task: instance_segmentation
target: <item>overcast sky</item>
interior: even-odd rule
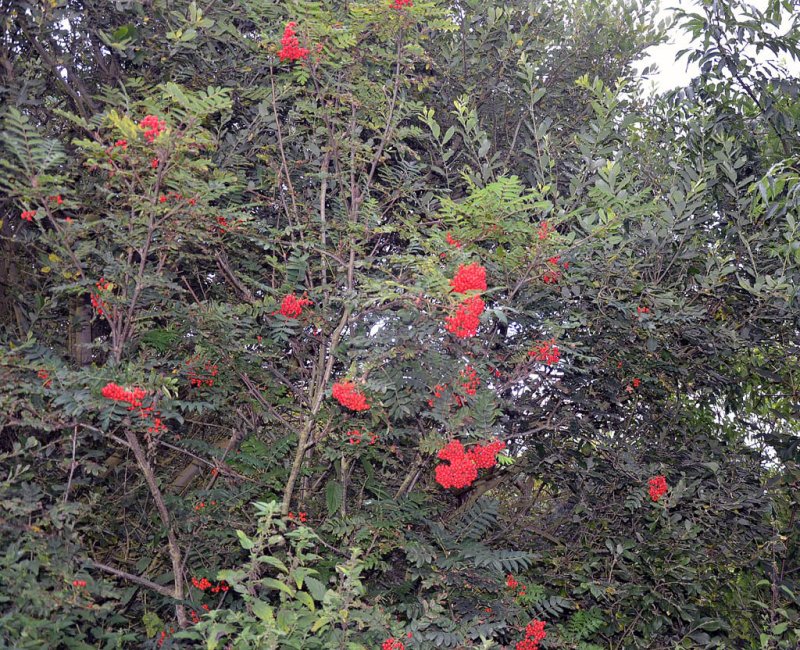
[[[639,69],[652,64],[656,64],[660,70],[652,76],[649,84],[656,93],[687,85],[690,80],[700,72],[697,64],[692,64],[687,67],[686,56],[679,61],[675,61],[676,54],[690,44],[690,37],[675,24],[670,30],[668,42],[650,49],[644,61],[640,63]],[[695,11],[696,3],[691,0],[661,0],[662,7],[657,20],[667,18],[673,14],[672,8],[679,7],[689,12]],[[788,60],[786,65],[794,75],[800,75],[800,61],[794,60]],[[766,8],[768,0],[751,0],[750,4],[762,11]],[[770,53],[762,52],[759,58],[763,60],[773,57]]]

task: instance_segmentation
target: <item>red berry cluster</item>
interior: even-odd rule
[[[198,512],[203,511],[206,507],[206,502],[204,501],[200,501],[194,506],[194,510]],[[210,505],[215,506],[217,504],[216,500],[212,500],[211,502],[210,500]]]
[[[454,238],[449,231],[446,234],[446,240],[448,244],[456,248],[462,248],[462,242]]]
[[[80,588],[84,588],[87,586],[87,582],[84,580],[81,580],[77,579],[72,582],[73,586]]]
[[[432,409],[435,403],[435,399],[441,398],[447,388],[448,384],[437,384],[434,388],[434,398],[428,399],[428,404]]]
[[[128,410],[133,410],[142,406],[142,400],[147,394],[145,390],[140,388],[134,388],[130,391],[110,381],[106,386],[102,388],[101,392],[102,396],[110,400],[129,403],[130,405]]]
[[[215,585],[206,578],[204,577],[200,579],[193,577],[192,579],[192,583],[198,590],[203,591],[207,590],[215,594],[221,592],[227,592],[230,587],[224,580]]]
[[[462,444],[458,440],[453,440],[437,454],[439,459],[449,461],[449,465],[439,464],[435,469],[436,480],[443,488],[461,488],[470,486],[477,477],[477,468],[474,462],[468,458]]]
[[[476,335],[480,322],[480,316],[483,312],[485,308],[485,302],[478,296],[473,296],[463,301],[458,307],[454,315],[446,318],[446,330],[450,332],[459,338],[469,338]]]
[[[299,511],[296,515],[292,512],[289,512],[287,516],[290,521],[297,522],[304,524],[307,522],[308,517],[307,512],[303,511]]]
[[[632,379],[631,383],[626,386],[626,390],[628,393],[632,393],[635,389],[639,387],[641,383],[640,379],[636,377]]]
[[[518,581],[516,579],[512,574],[508,574],[506,578],[506,587],[516,592],[515,596],[524,596],[526,593],[526,586]]]
[[[218,366],[208,361],[204,362],[202,369],[195,365],[198,361],[198,357],[195,356],[185,360],[185,364],[189,366],[188,371],[188,378],[191,386],[200,387],[204,385],[211,387],[214,383],[214,379],[218,374]]]
[[[148,393],[143,389],[135,387],[130,391],[110,381],[106,386],[102,388],[101,393],[105,398],[115,401],[129,403],[128,411],[132,411],[138,408],[140,417],[144,420],[152,420],[146,431],[151,434],[158,434],[166,431],[167,427],[164,425],[159,412],[154,412],[153,406],[144,407],[142,401]]]
[[[553,229],[550,225],[548,221],[543,221],[539,226],[537,233],[540,241],[546,240],[553,231]]]
[[[467,451],[467,458],[471,460],[478,469],[490,469],[496,465],[497,455],[507,447],[503,441],[496,440],[485,445],[476,445]]]
[[[402,642],[398,640],[393,637],[389,637],[382,643],[381,650],[405,650],[405,646]]]
[[[164,425],[162,419],[158,416],[161,414],[157,414],[154,418],[153,416],[152,424],[147,428],[147,432],[151,434],[159,434],[167,431],[166,425]],[[146,419],[150,417],[150,411],[152,411],[152,407],[145,408],[147,409],[142,409],[141,413],[141,417]]]
[[[462,388],[467,395],[475,395],[481,383],[476,370],[468,364],[465,369],[461,372],[459,377]],[[448,387],[448,384],[437,384],[434,388],[433,393],[434,397],[430,398],[428,402],[429,407],[433,408],[435,404],[435,400],[441,398],[444,394]],[[459,395],[454,395],[453,400],[457,406],[462,407],[465,403],[464,398]]]
[[[481,383],[476,370],[471,365],[467,365],[464,370],[460,374],[460,379],[463,390],[469,395],[475,395]]]
[[[565,262],[561,264],[559,255],[549,258],[547,261],[550,266],[543,276],[543,282],[546,284],[557,284],[563,275],[559,267],[560,264],[566,271],[569,267],[569,262]]]
[[[461,488],[470,486],[477,477],[478,469],[488,469],[495,466],[497,454],[505,448],[505,443],[500,441],[494,441],[486,445],[477,445],[466,451],[460,441],[452,440],[436,455],[440,460],[449,461],[449,465],[441,464],[435,468],[436,481],[444,488]]]
[[[52,381],[49,377],[49,372],[41,368],[37,373],[37,377],[43,381],[43,387],[47,388],[51,387]]]
[[[649,484],[649,493],[650,497],[654,502],[658,502],[663,495],[668,491],[668,488],[665,476],[661,475],[657,475],[649,479],[648,486]]]
[[[458,293],[464,293],[475,290],[484,292],[487,288],[486,277],[486,268],[477,263],[467,265],[460,265],[454,277],[450,282],[453,292]]]
[[[101,297],[103,293],[109,291],[111,287],[111,283],[102,278],[101,277],[95,285],[98,291],[90,293],[91,304],[98,316],[106,316],[108,309],[106,302]]]
[[[546,636],[544,629],[546,625],[544,621],[534,620],[526,626],[526,637],[531,638],[537,643],[541,642]]]
[[[118,139],[120,140],[115,141],[114,146],[116,148],[120,148],[124,150],[126,150],[128,146],[128,144],[127,140],[123,139]]]
[[[307,58],[310,52],[307,48],[300,47],[298,39],[294,30],[296,26],[296,22],[290,22],[286,24],[283,36],[281,41],[282,49],[277,53],[280,60],[294,61]]]
[[[163,645],[168,636],[168,632],[166,630],[162,630],[157,641],[157,645],[160,649]],[[170,628],[169,634],[174,634],[175,630],[174,628]]]
[[[545,622],[538,620],[534,620],[526,626],[525,635],[525,639],[516,644],[516,650],[538,650],[540,642],[547,636],[544,630]]]
[[[304,306],[313,304],[313,302],[306,297],[298,298],[292,293],[287,295],[283,298],[279,312],[282,315],[287,318],[295,319],[299,317],[302,313]]]
[[[555,339],[551,339],[546,341],[538,341],[533,349],[528,352],[528,355],[532,357],[537,361],[549,365],[557,364],[560,360],[560,351],[558,347],[555,343]]]
[[[637,314],[641,315],[644,314],[650,314],[651,310],[647,307],[638,306],[637,309]]]
[[[332,396],[343,406],[354,411],[364,411],[369,410],[370,406],[367,402],[365,395],[358,390],[352,382],[348,381],[334,383],[332,391]]]
[[[37,213],[37,210],[25,210],[20,213],[20,218],[25,221],[32,222]],[[48,200],[59,205],[63,205],[63,200],[61,195],[48,196]]]
[[[362,433],[359,429],[354,429],[347,432],[348,440],[350,445],[359,445],[363,440],[369,445],[374,445],[378,437],[376,433],[368,433],[366,432]],[[368,442],[367,440],[367,436],[369,436]]]
[[[165,121],[161,120],[155,115],[148,115],[140,122],[139,127],[144,130],[144,138],[148,143],[152,143],[165,129],[166,125]]]
[[[483,300],[477,295],[465,299],[457,308],[454,315],[445,318],[445,329],[459,338],[467,338],[475,336],[480,323],[480,317],[486,307]],[[460,265],[455,276],[449,283],[454,293],[465,293],[471,291],[483,291],[487,289],[486,278],[486,269],[478,263],[467,265]]]
[[[193,206],[197,204],[197,198],[189,198],[185,197],[181,194],[176,192],[170,192],[165,195],[159,195],[159,203],[165,203],[171,200],[177,201],[185,199],[188,205]]]
[[[150,167],[153,169],[157,169],[160,163],[159,159],[157,158],[153,158],[150,163]]]
[[[397,10],[405,8],[409,8],[413,7],[413,0],[392,0],[391,5],[390,3],[390,8]]]

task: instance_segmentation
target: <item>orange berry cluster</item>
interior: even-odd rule
[[[365,411],[370,409],[370,405],[367,402],[365,395],[356,388],[353,382],[347,381],[334,383],[332,390],[332,396],[343,406],[354,411]]]

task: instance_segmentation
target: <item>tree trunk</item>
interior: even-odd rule
[[[85,366],[90,364],[92,360],[91,344],[93,340],[92,333],[92,312],[90,306],[82,296],[74,298],[71,302],[70,309],[71,314],[70,323],[69,350],[71,359],[79,366]]]

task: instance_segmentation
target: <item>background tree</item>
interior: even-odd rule
[[[797,358],[796,80],[766,71],[733,37],[782,53],[796,54],[797,31],[790,5],[772,1],[763,15],[735,2],[707,4],[682,19],[695,34],[703,75],[684,91],[647,100],[631,65],[664,34],[653,26],[653,5],[646,3],[325,2],[285,3],[5,3],[0,51],[3,101],[0,295],[0,425],[3,465],[2,637],[9,647],[228,647],[312,648],[545,647],[555,648],[794,647],[797,642]],[[544,641],[524,630],[532,620],[546,621]]]

